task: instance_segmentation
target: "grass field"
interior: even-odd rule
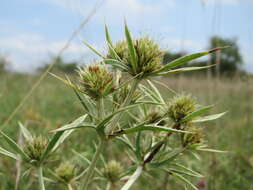
[[[219,80],[213,79],[209,81],[202,77],[172,77],[160,79],[168,86],[178,92],[185,92],[190,93],[197,97],[201,104],[206,105],[215,104],[215,113],[220,112],[229,111],[222,119],[209,123],[206,127],[209,144],[212,148],[231,151],[226,154],[217,154],[211,153],[203,154],[202,160],[197,164],[192,160],[188,161],[207,177],[200,180],[211,190],[253,190],[253,124],[253,97],[252,99],[253,90],[252,81],[246,80],[241,80],[223,79]],[[19,139],[19,132],[17,122],[20,121],[27,124],[29,129],[37,133],[46,133],[50,130],[60,126],[83,114],[83,110],[71,89],[52,77],[48,76],[30,98],[10,123],[3,130],[15,139]],[[1,74],[0,79],[0,121],[3,123],[31,87],[37,77],[13,74]],[[95,139],[94,133],[82,129],[81,133],[74,133],[66,142],[63,148],[60,149],[68,159],[74,159],[71,149],[79,151],[91,152],[94,150],[89,146]],[[1,156],[0,159],[0,190],[14,189],[16,168],[14,161],[8,160]],[[142,177],[133,189],[174,189],[174,180],[169,178],[167,183],[165,177],[158,173],[156,178],[144,181]],[[34,189],[33,184],[37,182],[24,178],[20,189]],[[171,93],[161,86],[164,97],[170,97]],[[117,156],[117,152],[113,152],[113,148],[109,146],[108,154]],[[6,147],[6,145],[0,140],[0,145]],[[53,185],[51,189],[55,189]],[[193,182],[198,184],[198,181]]]

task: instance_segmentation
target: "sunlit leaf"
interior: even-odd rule
[[[192,120],[193,123],[205,122],[208,121],[215,120],[221,117],[227,113],[228,112],[222,112],[224,113],[215,114],[207,116],[199,117],[197,118]]]
[[[177,173],[172,173],[172,177],[173,176],[187,184],[191,186],[193,189],[198,190],[200,190],[187,179],[183,176]]]
[[[170,70],[166,72],[159,73],[158,75],[162,76],[165,75],[173,73],[177,73],[184,72],[192,71],[201,70],[213,67],[215,65],[211,65],[209,66],[192,67],[187,67],[171,70]]]
[[[10,152],[0,147],[0,154],[7,156],[16,160],[19,160],[19,157],[13,153]]]
[[[84,123],[85,118],[86,120],[87,114],[86,114],[82,116],[77,119],[71,123],[57,129],[53,130],[52,131],[52,132],[56,132],[69,130],[74,129],[87,127],[88,128],[95,128],[95,126],[91,124],[87,123]]]
[[[31,134],[24,125],[20,122],[18,122],[21,132],[25,139],[28,141],[32,140],[32,138],[33,138]]]
[[[29,158],[25,152],[24,152],[20,146],[9,137],[3,132],[1,130],[0,133],[4,138],[9,145],[10,145],[12,149],[22,156],[24,159],[29,160]]]
[[[97,50],[91,45],[88,43],[84,41],[83,42],[84,44],[96,54],[100,57],[103,58],[105,58],[102,53],[101,53]]]
[[[206,106],[199,109],[198,110],[191,113],[186,116],[182,119],[183,122],[191,120],[196,117],[197,117],[202,114],[208,111],[214,107],[213,105],[209,105],[211,106]]]
[[[127,26],[127,24],[125,24],[125,35],[128,46],[129,51],[130,53],[131,59],[131,63],[134,70],[135,71],[136,71],[137,65],[137,59],[135,49],[133,43],[133,41],[131,35]]]
[[[209,54],[222,49],[226,48],[228,47],[220,47],[218,48],[217,48],[207,51],[196,53],[184,56],[177,59],[173,61],[172,61],[164,66],[159,70],[154,73],[160,73],[166,71],[167,71],[173,68],[181,65],[188,62],[196,59]]]

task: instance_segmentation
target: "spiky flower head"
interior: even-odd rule
[[[134,67],[132,63],[133,59],[132,61],[131,53],[129,49],[126,41],[121,41],[115,44],[113,48],[116,53],[120,59],[125,65],[127,69],[123,71],[127,72],[133,76],[134,76],[138,75],[139,79],[147,76],[151,73],[161,68],[162,67],[162,63],[163,55],[164,53],[156,42],[149,37],[148,36],[144,37],[138,38],[134,40],[133,41],[133,47],[135,52],[136,58],[136,66]],[[111,59],[117,59],[117,58],[110,50],[107,56],[107,57]]]
[[[118,162],[114,160],[110,160],[112,161],[109,161],[103,171],[104,176],[111,182],[114,183],[120,179],[120,175],[122,174],[123,170],[123,169],[122,165]]]
[[[199,145],[203,143],[204,141],[204,134],[202,130],[201,129],[194,126],[191,126],[189,131],[192,133],[183,134],[183,139],[182,144],[184,147],[194,145]]]
[[[25,142],[27,143],[26,144],[24,148],[24,149],[26,153],[32,161],[36,161],[37,162],[41,161],[42,156],[44,153],[47,147],[48,143],[48,139],[42,136],[36,136],[38,137],[34,137],[30,140]]]
[[[161,126],[165,126],[166,125],[166,121],[164,117],[164,115],[161,111],[157,110],[153,110],[147,114],[143,119],[143,123],[144,122],[147,124],[156,124]]]
[[[58,168],[56,168],[55,172],[56,174],[63,182],[68,183],[74,178],[76,173],[76,169],[75,165],[69,162],[64,162],[60,164]]]
[[[127,51],[128,51],[128,47],[126,41],[122,40],[124,41],[120,41],[116,43],[113,47],[114,53],[113,51],[109,49],[108,51],[107,58],[110,59],[118,59],[122,60],[126,59]],[[115,52],[118,55],[116,56],[115,57]]]
[[[107,95],[113,91],[114,90],[114,86],[113,75],[103,63],[95,63],[90,65],[89,65],[79,69],[79,73],[81,80],[81,88],[83,88],[84,92],[92,98],[97,99],[101,98]]]
[[[195,100],[191,95],[187,95],[181,94],[182,95],[178,95],[172,99],[169,103],[168,110],[168,115],[174,122],[179,123],[180,123],[183,118],[189,114],[195,111],[196,111],[197,104],[196,104]]]

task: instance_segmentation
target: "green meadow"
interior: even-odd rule
[[[222,79],[218,80],[214,78],[208,80],[204,77],[194,77],[194,73],[192,76],[169,76],[165,78],[158,78],[157,81],[162,81],[167,87],[161,86],[157,83],[157,87],[161,89],[162,93],[165,98],[170,98],[172,94],[168,87],[177,92],[181,92],[190,93],[197,97],[200,103],[204,105],[215,104],[215,109],[211,112],[216,113],[227,111],[226,115],[220,119],[210,122],[204,126],[209,144],[211,148],[228,151],[228,153],[206,153],[202,155],[201,160],[195,161],[198,158],[189,157],[188,163],[206,177],[196,180],[191,181],[196,185],[202,183],[211,190],[253,190],[253,184],[252,179],[253,173],[253,119],[252,115],[253,111],[253,88],[251,79]],[[37,134],[41,133],[50,135],[49,131],[67,123],[84,114],[84,111],[75,95],[73,91],[58,80],[49,75],[46,78],[29,98],[21,109],[7,125],[2,130],[21,143],[25,143],[20,136],[18,121],[26,124],[27,128]],[[0,117],[1,125],[5,121],[30,89],[37,78],[37,76],[19,74],[1,74],[0,79]],[[14,189],[16,176],[17,168],[21,168],[21,180],[20,189],[36,189],[36,179],[27,177],[25,167],[14,161],[1,156],[0,159],[0,190]],[[76,159],[73,153],[72,149],[83,151],[89,158],[94,150],[93,144],[97,141],[94,132],[86,129],[72,134],[60,148],[59,151],[64,155],[64,159],[75,161]],[[183,188],[183,186],[177,186],[178,182],[171,178],[168,183],[163,173],[155,172],[156,180],[149,179],[150,176],[142,176],[138,182],[133,186],[133,189],[167,189],[169,190]],[[125,154],[113,151],[113,146],[122,146],[119,144],[108,147],[107,155],[116,157],[124,161]],[[9,146],[0,140],[0,144],[3,148]],[[48,185],[49,189],[55,189],[55,185]],[[57,164],[51,163],[53,169]],[[117,149],[118,152],[123,149]]]

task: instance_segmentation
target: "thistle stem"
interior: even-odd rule
[[[105,144],[105,140],[101,137],[99,143],[98,148],[97,148],[95,153],[92,159],[91,163],[88,168],[88,170],[83,182],[82,187],[81,189],[83,190],[87,190],[88,188],[89,183],[92,176],[93,175],[96,164],[103,149]]]
[[[99,98],[101,99],[97,100],[97,112],[98,116],[97,114],[98,120],[101,120],[103,118],[104,112],[104,107],[103,98]]]
[[[130,91],[127,96],[123,103],[121,104],[120,108],[122,108],[129,105],[134,94],[134,93],[136,90],[140,81],[140,79],[134,79],[133,83],[131,87]],[[117,124],[122,116],[123,114],[123,112],[120,113],[113,118],[115,119],[113,119],[111,124],[108,130],[109,134],[110,133],[116,128]]]
[[[73,189],[70,183],[67,185],[68,189],[69,190],[73,190]]]
[[[130,188],[136,181],[140,176],[143,170],[143,166],[141,165],[142,166],[138,166],[136,170],[133,174],[121,189],[122,190],[129,190]]]
[[[43,176],[43,169],[40,165],[38,168],[38,174],[39,182],[40,190],[45,190],[45,188]]]

